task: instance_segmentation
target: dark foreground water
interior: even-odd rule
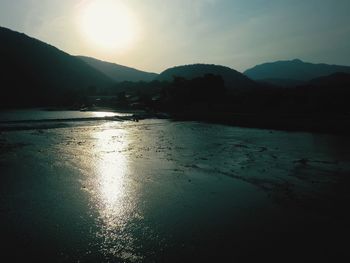
[[[34,123],[30,129],[4,130],[0,133],[0,211],[2,257],[11,256],[9,262],[19,261],[72,262],[244,262],[250,261],[317,262],[322,259],[333,263],[349,257],[348,242],[350,231],[349,203],[350,199],[350,137],[283,132],[233,127],[193,122],[173,122],[166,120],[145,120],[141,122],[94,120],[90,122],[80,122],[58,125],[59,121],[52,123],[44,129]]]

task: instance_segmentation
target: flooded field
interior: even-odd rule
[[[2,249],[14,259],[34,259],[52,262],[175,262],[211,260],[215,262],[229,259],[241,262],[250,259],[308,262],[320,259],[336,260],[348,255],[347,246],[342,240],[350,235],[349,211],[350,191],[350,137],[303,133],[294,133],[233,127],[193,122],[176,122],[155,119],[137,122],[125,121],[94,121],[62,127],[51,126],[49,130],[34,126],[30,129],[5,131],[0,132],[0,198],[0,205]]]

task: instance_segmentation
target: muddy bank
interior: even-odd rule
[[[350,117],[347,115],[330,115],[328,116],[302,115],[254,114],[239,114],[228,112],[218,112],[197,111],[193,112],[180,112],[172,113],[172,117],[176,120],[199,121],[229,125],[241,127],[271,129],[286,131],[296,131],[317,133],[340,134],[349,134],[350,130]]]

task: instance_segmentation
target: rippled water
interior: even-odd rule
[[[350,172],[350,139],[346,137],[249,129],[192,122],[173,122],[166,120],[145,120],[137,123],[112,121],[86,126],[80,126],[51,129],[36,129],[1,132],[0,153],[1,188],[0,210],[3,229],[2,239],[6,241],[7,251],[20,250],[27,257],[49,261],[68,262],[168,262],[215,260],[226,258],[241,260],[248,257],[260,258],[270,255],[270,250],[275,249],[274,254],[283,255],[293,250],[297,259],[304,251],[311,257],[317,252],[321,258],[331,253],[341,256],[342,246],[332,247],[333,239],[348,235],[347,208],[341,208],[349,198],[348,191],[344,191]],[[22,255],[13,253],[14,258]]]

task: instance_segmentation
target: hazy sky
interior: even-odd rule
[[[242,71],[256,64],[269,61],[298,58],[312,62],[322,62],[336,64],[350,65],[350,0],[124,0],[107,0],[121,2],[127,7],[136,25],[135,38],[128,49],[104,49],[92,44],[82,32],[79,18],[85,7],[92,1],[102,2],[106,0],[0,0],[0,25],[32,36],[49,43],[71,54],[92,56],[101,59],[149,71],[159,72],[171,66],[201,62],[225,65]]]

